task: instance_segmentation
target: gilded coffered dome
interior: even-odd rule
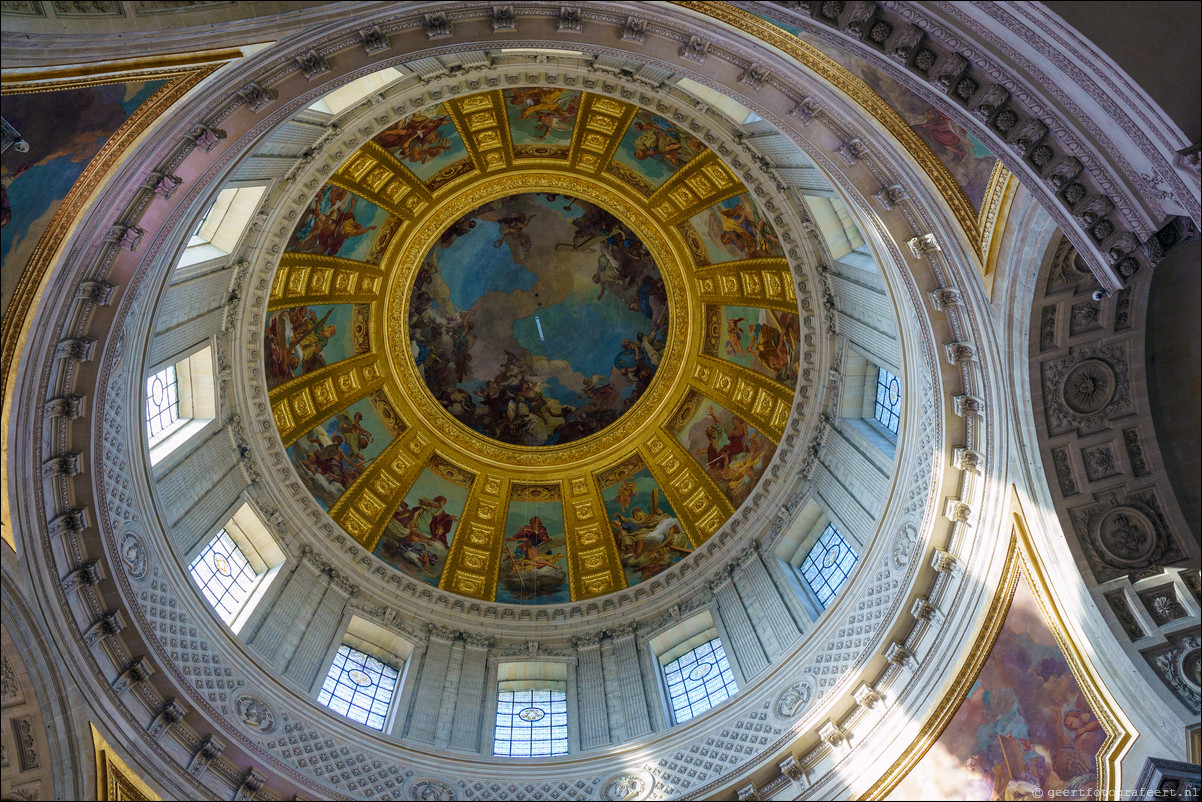
[[[297,214],[273,280],[262,353],[275,425],[301,482],[341,528],[384,563],[425,583],[476,598],[514,604],[566,603],[634,586],[670,568],[707,540],[751,494],[773,457],[791,412],[803,347],[798,302],[779,234],[737,174],[687,127],[628,102],[573,89],[521,85],[454,98],[391,121],[346,158]]]

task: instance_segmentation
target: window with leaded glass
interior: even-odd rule
[[[875,419],[896,435],[898,432],[901,409],[901,398],[900,381],[898,377],[885,369],[878,367],[875,406]]]
[[[493,749],[493,755],[511,757],[547,757],[568,754],[568,738],[566,689],[562,683],[549,682],[545,687],[512,688],[524,683],[499,683]]]
[[[222,528],[190,565],[188,570],[202,594],[227,625],[232,625],[253,591],[261,575],[256,572],[245,555],[226,530]]]
[[[147,407],[147,425],[148,437],[153,441],[173,429],[180,419],[179,386],[176,366],[172,363],[148,378],[146,387]]]
[[[681,723],[701,714],[735,694],[738,690],[736,681],[720,640],[713,638],[663,666],[664,676],[670,705],[675,723]]]
[[[373,729],[383,731],[391,703],[396,690],[399,672],[397,668],[373,656],[343,643],[339,648],[321,689],[318,702],[337,713]]]
[[[216,402],[212,346],[206,344],[191,353],[178,357],[167,364],[158,366],[146,377],[145,394],[146,411],[145,416],[151,465],[157,465],[195,435],[216,417]]]
[[[847,580],[858,559],[857,554],[832,524],[828,524],[818,540],[800,565],[799,571],[821,605],[825,609]]]

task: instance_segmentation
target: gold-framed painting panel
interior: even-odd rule
[[[883,775],[859,798],[863,800],[886,799],[915,770],[938,742],[976,684],[1005,626],[1020,581],[1025,581],[1043,622],[1051,633],[1070,671],[1106,736],[1096,754],[1097,798],[1114,798],[1121,787],[1121,761],[1138,734],[1102,681],[1100,674],[1079,642],[1074,639],[1062,605],[1051,591],[1052,581],[1036,549],[1021,506],[1011,490],[1011,534],[1004,565],[982,627],[967,653],[967,657],[934,710],[910,745]]]

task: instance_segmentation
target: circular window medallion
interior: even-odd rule
[[[1202,686],[1202,651],[1196,648],[1185,653],[1182,658],[1180,672],[1183,677],[1196,688]]]
[[[714,667],[714,663],[701,663],[693,668],[688,674],[688,678],[692,681],[700,681],[710,674]]]
[[[1098,538],[1103,551],[1113,564],[1122,565],[1140,564],[1147,560],[1156,545],[1156,532],[1150,520],[1140,511],[1130,507],[1118,506],[1106,512],[1100,520],[1098,527]]]
[[[1082,362],[1069,371],[1064,380],[1063,387],[1063,394],[1066,405],[1075,412],[1086,415],[1097,413],[1106,407],[1114,396],[1116,385],[1114,370],[1105,362],[1097,359],[1090,359]]]
[[[666,286],[654,258],[630,226],[596,204],[565,194],[542,192],[510,195],[485,203],[454,221],[430,247],[409,295],[408,324],[410,350],[422,380],[437,402],[461,423],[480,434],[511,445],[538,446],[564,444],[595,434],[621,417],[647,389],[658,368],[667,342],[669,319]]]
[[[827,569],[832,568],[836,563],[839,557],[840,549],[836,546],[835,548],[831,548],[826,551],[823,557],[822,568]]]
[[[545,717],[545,713],[541,708],[535,707],[528,707],[521,710],[517,715],[524,721],[532,723],[540,720]]]
[[[348,677],[357,685],[361,687],[366,687],[373,684],[371,679],[365,672],[355,669],[348,671]]]
[[[887,392],[890,405],[894,406],[898,404],[900,399],[900,386],[899,381],[895,376],[889,380]]]
[[[215,552],[213,556],[213,564],[218,574],[228,577],[231,576],[231,571],[228,560],[222,553]]]

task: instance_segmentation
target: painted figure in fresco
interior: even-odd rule
[[[514,260],[519,263],[527,257],[532,246],[531,237],[523,231],[535,216],[520,212],[512,212],[495,220],[499,224],[501,237],[493,242],[493,248],[500,248],[502,244],[507,243],[513,253]]]
[[[431,499],[421,497],[415,507],[410,507],[407,501],[402,501],[400,506],[393,515],[393,522],[386,533],[388,543],[382,543],[382,556],[394,563],[405,561],[417,567],[424,576],[434,577],[439,561],[449,549],[448,537],[458,517],[445,512],[446,496],[438,495]]]
[[[326,365],[324,350],[330,340],[337,332],[336,326],[326,324],[333,311],[332,307],[320,320],[306,305],[292,310],[289,315],[289,321],[291,325],[292,336],[287,345],[287,351],[296,354],[303,372],[310,372]]]
[[[705,427],[706,449],[700,449],[696,452],[705,458],[704,464],[708,472],[717,480],[725,484],[725,488],[733,497],[754,483],[760,460],[767,450],[767,442],[750,430],[745,420],[733,414],[729,425],[724,425],[711,405],[708,414],[712,422]]]
[[[751,341],[748,350],[777,380],[787,383],[795,382],[797,377],[795,353],[800,337],[799,322],[796,316],[786,313],[782,314],[770,310],[769,313],[778,326],[773,326],[766,323],[756,323],[751,330]]]
[[[345,448],[352,456],[361,458],[363,450],[367,448],[374,440],[374,435],[362,426],[363,414],[357,410],[352,418],[344,413],[338,413],[335,425],[345,444]]]
[[[783,383],[794,383],[797,377],[796,349],[800,338],[799,321],[795,315],[764,309],[760,316],[767,316],[772,321],[752,323],[743,316],[728,318],[726,326],[726,334],[723,347],[727,357],[751,357],[751,366]]]
[[[265,330],[265,361],[268,374],[269,386],[274,387],[302,373],[315,370],[326,365],[324,350],[331,340],[337,333],[337,326],[327,322],[335,309],[330,309],[319,319],[314,311],[305,305],[289,310],[284,310],[273,315]]]
[[[726,353],[730,355],[743,356],[745,352],[742,342],[745,332],[740,325],[747,319],[744,317],[738,317],[727,321],[727,332],[725,344]]]
[[[288,246],[288,250],[296,252],[336,256],[348,240],[376,229],[376,225],[365,227],[356,220],[354,209],[359,198],[338,187],[330,186],[326,191],[316,196],[293,235],[294,242]],[[349,196],[349,202],[344,208],[343,203]],[[322,210],[328,203],[328,209]]]
[[[685,132],[664,118],[658,115],[638,115],[632,126],[639,132],[634,141],[634,157],[640,161],[648,159],[660,161],[674,168],[679,168],[702,152],[705,148],[701,141]]]
[[[760,219],[752,207],[741,198],[734,207],[720,209],[721,232],[718,238],[723,245],[734,248],[746,258],[768,257],[779,251],[779,241],[771,227],[766,220]]]
[[[542,141],[553,130],[573,130],[581,96],[576,93],[566,99],[564,95],[567,90],[560,88],[519,88],[510,91],[510,104],[522,108],[519,119],[533,119],[537,121],[534,130],[537,138]]]
[[[542,552],[539,547],[553,541],[540,516],[531,517],[514,535],[505,537],[506,548],[502,555],[503,570],[502,580],[507,590],[521,598],[529,598],[536,595],[553,593],[567,581],[566,571],[557,564],[564,559],[565,555],[554,551]],[[511,550],[509,543],[515,544]]]
[[[447,151],[451,146],[450,139],[439,134],[440,128],[450,122],[450,118],[446,115],[427,116],[424,112],[418,112],[408,118],[399,121],[375,136],[376,142],[396,155],[399,160],[423,164]]]
[[[311,431],[305,439],[316,447],[309,450],[301,464],[314,474],[324,477],[328,483],[341,485],[344,489],[349,487],[358,476],[361,470],[363,459],[361,454],[352,455],[346,450],[343,438],[338,434],[331,435],[329,443],[324,443]]]
[[[647,512],[636,506],[632,508],[629,515],[618,513],[610,522],[618,547],[623,567],[629,571],[637,571],[643,580],[660,573],[685,554],[691,552],[691,545],[679,521],[668,512],[659,508],[658,489],[652,489]]]
[[[921,121],[913,125],[914,129],[945,148],[956,163],[961,162],[968,158],[970,153],[968,142],[967,131],[944,114],[936,109],[927,107]]]
[[[621,484],[617,494],[617,499],[620,509],[623,514],[627,512],[632,500],[637,493],[637,488],[635,484],[632,480],[628,479]]]

